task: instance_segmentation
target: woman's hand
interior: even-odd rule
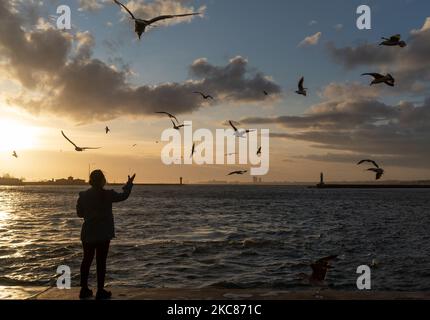
[[[134,180],[136,176],[136,174],[132,174],[134,175],[130,177],[129,175],[128,178],[127,184],[133,184]]]

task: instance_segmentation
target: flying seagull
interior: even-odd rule
[[[192,149],[191,153],[190,158],[192,158],[195,152],[195,143],[193,143]]]
[[[330,261],[337,259],[337,255],[330,255],[332,256],[325,257],[318,260],[310,264],[310,266],[312,269],[312,273],[311,275],[301,274],[303,278],[308,280],[310,285],[319,285],[317,286],[323,285],[328,271],[330,268],[334,268],[330,265]]]
[[[173,125],[173,128],[176,130],[181,130],[179,129],[186,126],[183,124],[182,125],[176,124],[172,119],[171,121]]]
[[[107,125],[105,129],[106,134],[107,134],[111,131],[109,127]]]
[[[299,81],[298,86],[298,90],[295,92],[300,95],[307,96],[307,88],[304,88],[304,77],[302,77]]]
[[[230,119],[229,122],[230,126],[234,129],[235,133],[234,134],[235,136],[241,138],[245,138],[245,136],[246,134],[251,132],[255,130],[245,130],[239,131],[232,122]]]
[[[376,180],[379,180],[382,176],[384,173],[384,169],[380,168],[380,167],[376,162],[376,161],[368,159],[364,159],[366,160],[362,160],[357,164],[359,165],[367,162],[373,164],[374,166],[374,168],[370,168],[366,170],[369,171],[371,171],[375,173],[376,175]]]
[[[12,156],[16,158],[18,158],[18,156],[16,152],[17,151],[13,151]]]
[[[371,171],[375,173],[376,175],[376,180],[379,180],[382,176],[384,173],[384,169],[380,168],[371,168],[367,169],[367,171]]]
[[[163,20],[175,18],[180,17],[192,16],[196,15],[200,15],[201,13],[178,14],[176,15],[161,15],[157,17],[147,20],[136,18],[132,12],[123,4],[120,2],[116,0],[114,0],[114,2],[126,10],[130,15],[132,19],[135,23],[135,31],[137,34],[139,39],[141,39],[142,34],[145,32],[146,28],[156,22]]]
[[[357,165],[360,165],[367,162],[371,163],[377,168],[379,168],[379,166],[374,160],[366,159],[364,160],[362,160],[357,163]]]
[[[248,170],[240,170],[238,171],[234,171],[229,173],[228,176],[235,175],[242,175],[248,172],[246,171]]]
[[[261,152],[262,147],[260,146],[256,154],[259,156],[261,155],[262,151]]]
[[[165,112],[156,112],[154,113],[160,114],[164,114],[168,116],[169,118],[173,119],[178,123],[179,123],[178,118],[177,120],[176,116],[172,115],[171,113]]]
[[[79,152],[83,152],[83,151],[91,149],[101,149],[98,147],[79,147],[66,136],[62,130],[61,132],[64,138],[68,141],[75,147],[75,151]]]
[[[401,35],[399,34],[392,36],[389,38],[382,37],[382,38],[384,41],[380,43],[380,45],[387,46],[398,46],[402,48],[406,47],[407,46],[406,42],[401,40]]]
[[[267,96],[270,94],[265,90],[263,90],[264,95]]]
[[[381,75],[383,74],[375,73],[365,73],[361,75],[363,76],[368,75],[373,77],[374,79],[371,83],[370,85],[385,83],[386,85],[394,87],[395,81],[391,74]]]
[[[213,96],[206,94],[205,94],[201,92],[197,91],[192,93],[196,94],[200,94],[204,100],[208,100],[209,99],[214,100]]]

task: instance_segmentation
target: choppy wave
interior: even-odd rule
[[[335,288],[354,289],[356,281],[356,267],[378,260],[378,268],[372,270],[372,288],[382,290],[426,290],[430,289],[429,264],[429,225],[430,192],[426,190],[319,190],[292,187],[250,186],[148,186],[135,188],[131,197],[127,202],[116,205],[114,210],[117,228],[117,238],[112,243],[108,264],[108,281],[111,285],[143,287],[203,287],[296,289],[304,287],[298,275],[304,272],[310,272],[309,263],[315,259],[330,254],[340,255],[329,275],[329,281]],[[51,284],[55,279],[55,272],[58,266],[64,264],[72,267],[73,285],[78,285],[81,246],[79,240],[81,221],[76,217],[74,209],[80,187],[30,187],[0,188],[0,285],[37,286]]]

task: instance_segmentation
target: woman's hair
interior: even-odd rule
[[[106,183],[106,179],[103,172],[100,170],[93,170],[95,171],[91,172],[89,179],[89,183],[92,187],[101,189],[102,188],[104,187]]]

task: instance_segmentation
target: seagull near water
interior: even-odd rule
[[[234,135],[239,138],[245,138],[245,135],[251,132],[256,131],[254,130],[245,130],[239,131],[230,119],[229,122],[230,126],[235,130]]]
[[[209,99],[214,100],[213,96],[209,95],[210,94],[205,94],[202,92],[197,91],[192,93],[201,95],[204,100],[208,100]]]
[[[376,162],[376,161],[369,159],[364,159],[366,160],[362,160],[356,165],[360,165],[364,163],[370,163],[374,165],[374,168],[370,168],[366,170],[369,171],[371,171],[375,173],[376,175],[376,180],[379,180],[383,175],[385,171],[381,168],[380,167]]]
[[[65,135],[63,131],[61,131],[62,134],[64,138],[68,141],[75,147],[75,151],[80,152],[82,152],[86,150],[95,149],[100,149],[100,147],[80,147],[78,146],[73,142]]]
[[[379,44],[382,46],[398,46],[402,48],[403,48],[407,46],[406,42],[401,40],[401,35],[399,34],[395,35],[394,35],[389,38],[382,37],[382,38],[384,41]]]
[[[298,86],[298,90],[295,92],[300,95],[307,96],[307,90],[309,89],[305,88],[304,87],[304,77],[302,77],[299,81]]]
[[[320,259],[310,264],[310,266],[312,269],[312,274],[310,275],[305,274],[301,273],[300,275],[304,280],[308,280],[310,285],[319,286],[324,286],[325,284],[325,280],[329,269],[334,268],[330,264],[331,261],[336,259],[339,256],[335,255],[331,255]]]
[[[161,15],[156,17],[149,20],[142,19],[136,18],[132,12],[123,4],[117,0],[113,0],[115,3],[123,8],[128,12],[131,17],[132,21],[133,19],[135,23],[135,31],[137,34],[139,39],[141,39],[142,34],[146,31],[146,28],[150,26],[154,23],[163,20],[181,17],[200,15],[202,13],[175,14],[177,15]]]
[[[382,177],[384,173],[384,169],[380,168],[371,168],[367,169],[367,171],[371,171],[375,173],[376,175],[376,180],[378,180]]]
[[[384,75],[377,73],[365,73],[361,75],[363,76],[368,75],[373,77],[374,79],[370,84],[371,86],[377,84],[384,83],[389,86],[394,87],[395,83],[395,79],[391,76],[393,75],[386,73],[388,74]]]

